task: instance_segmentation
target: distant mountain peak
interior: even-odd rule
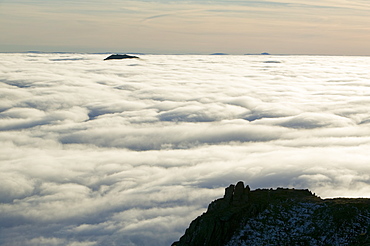
[[[129,59],[138,58],[140,57],[125,54],[121,55],[122,54],[113,54],[111,55],[104,59],[104,60],[119,59]]]
[[[212,55],[230,55],[226,53],[211,53],[213,54],[209,54]]]

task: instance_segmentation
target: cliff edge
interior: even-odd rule
[[[249,186],[245,187],[243,182],[239,182],[235,185],[231,185],[225,189],[225,196],[212,202],[205,213],[194,220],[178,242],[174,242],[171,246],[211,246],[282,245],[370,245],[369,231],[370,227],[370,199],[363,199],[359,198],[353,199],[346,198],[322,199],[308,190],[280,188],[274,189],[264,189],[250,190]]]

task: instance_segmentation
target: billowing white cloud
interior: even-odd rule
[[[201,214],[212,200],[222,196],[225,187],[240,180],[255,188],[284,186],[310,189],[321,197],[345,196],[354,197],[370,197],[370,172],[368,162],[368,151],[370,143],[370,116],[368,109],[370,90],[367,76],[369,57],[260,56],[144,56],[139,60],[102,61],[106,55],[80,54],[1,54],[0,67],[0,245],[111,245],[119,243],[125,245],[168,245],[179,238],[192,219]]]

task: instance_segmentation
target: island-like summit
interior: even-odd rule
[[[130,59],[139,58],[139,57],[131,55],[123,54],[113,54],[104,59],[105,60],[120,59]]]

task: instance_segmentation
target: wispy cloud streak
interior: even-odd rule
[[[124,2],[111,0],[105,3],[94,1],[88,4],[84,1],[2,1],[0,26],[5,34],[0,37],[0,42],[5,52],[12,48],[17,51],[33,50],[60,51],[107,51],[127,49],[127,51],[163,53],[212,53],[221,51],[234,54],[255,53],[265,51],[280,54],[341,54],[359,55],[368,54],[369,30],[370,19],[368,15],[370,8],[369,4],[363,1],[335,1],[327,0],[313,3],[303,0],[281,1],[127,1]]]

